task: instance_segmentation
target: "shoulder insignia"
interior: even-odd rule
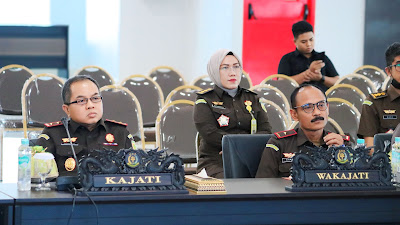
[[[129,124],[125,123],[113,120],[106,119],[107,122],[109,122],[121,125],[126,126]]]
[[[259,95],[257,93],[247,89],[243,89],[245,90],[245,92],[254,94],[255,95]]]
[[[341,135],[344,141],[350,141],[350,136],[348,135]]]
[[[274,133],[278,139],[280,139],[291,136],[295,135],[298,133],[293,129],[291,130],[282,131]]]
[[[206,100],[204,99],[200,99],[196,100],[195,104],[201,104],[199,103],[207,104]]]
[[[388,96],[386,92],[385,91],[383,92],[374,93],[370,94],[373,99],[378,99],[383,98]]]
[[[38,139],[43,138],[47,141],[48,140],[51,138],[46,134],[40,134],[38,137]]]
[[[202,90],[196,93],[200,95],[205,94],[213,90],[213,88],[207,88],[209,89]]]
[[[265,148],[266,147],[267,148],[271,148],[275,150],[275,151],[279,151],[279,148],[276,146],[272,144],[266,144]]]
[[[267,113],[267,110],[264,103],[260,101],[259,102],[263,110]]]
[[[49,128],[52,127],[58,126],[63,124],[62,123],[61,121],[58,121],[56,122],[45,123],[44,125]]]
[[[368,100],[364,100],[363,105],[366,105],[370,106],[374,103],[373,102]]]

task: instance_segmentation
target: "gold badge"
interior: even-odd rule
[[[74,170],[76,166],[76,162],[75,159],[70,157],[71,158],[68,158],[65,162],[65,167],[66,171],[72,171]]]
[[[69,143],[70,142],[68,138],[62,138],[63,143]],[[72,143],[76,142],[77,138],[78,137],[72,137],[71,140]]]
[[[385,110],[383,111],[387,114],[393,114],[397,111],[395,110]]]
[[[219,102],[215,101],[211,103],[214,105],[217,105],[222,106],[223,104],[223,102]]]
[[[252,102],[248,100],[247,99],[244,103],[246,106],[247,111],[251,112],[252,110],[252,106],[251,108]]]
[[[108,133],[105,137],[106,141],[110,143],[113,143],[115,139],[114,135],[110,133]]]

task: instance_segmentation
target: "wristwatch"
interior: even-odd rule
[[[325,75],[322,75],[320,80],[323,84],[325,80]]]

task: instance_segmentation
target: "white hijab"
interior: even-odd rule
[[[219,87],[224,90],[226,90],[222,85],[222,83],[220,77],[220,66],[222,62],[229,52],[232,52],[238,61],[241,67],[242,63],[240,57],[232,51],[231,50],[223,49],[219,49],[212,55],[207,65],[207,71],[210,78],[213,82],[213,83]],[[241,75],[240,73],[240,77],[241,79]]]

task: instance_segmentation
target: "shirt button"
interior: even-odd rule
[[[238,110],[235,111],[238,112]]]
[[[232,100],[235,101],[235,99]]]
[[[241,122],[238,122],[238,125],[241,125]]]

